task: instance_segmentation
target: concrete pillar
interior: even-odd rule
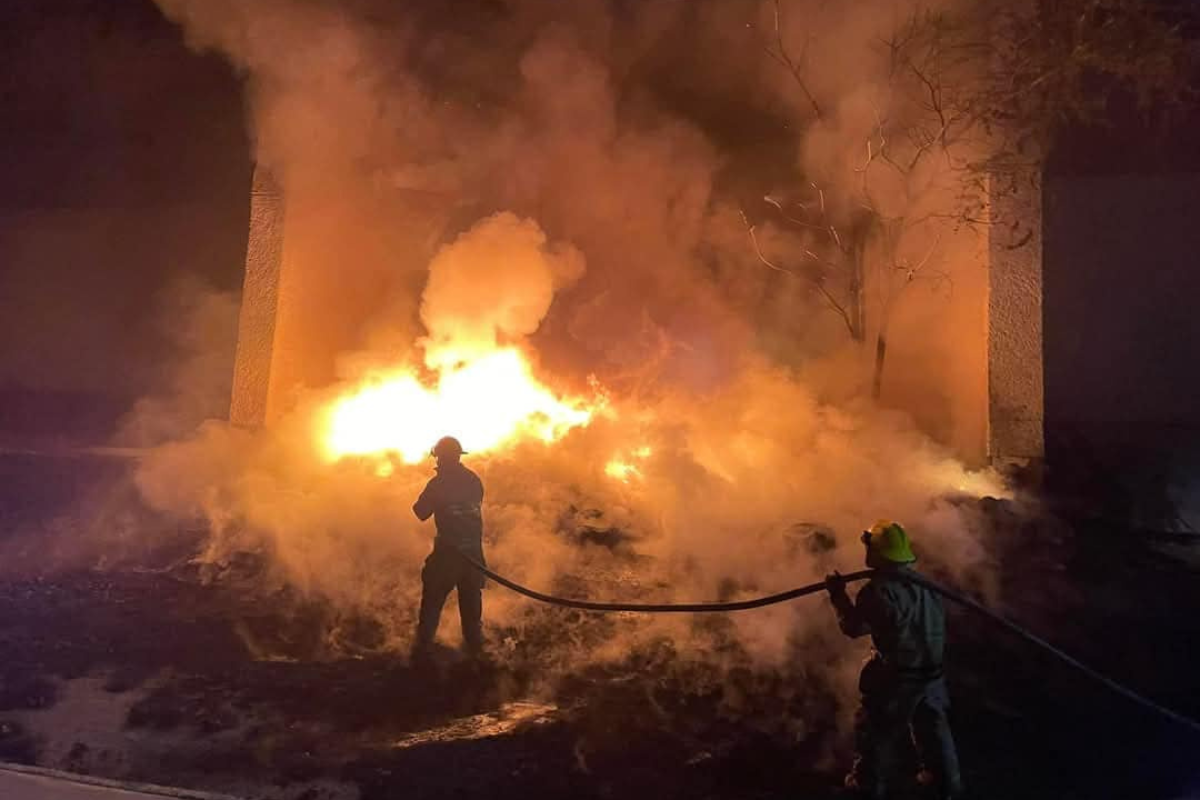
[[[285,204],[281,189],[267,170],[256,166],[253,179],[248,246],[239,323],[230,417],[232,424],[244,426],[262,426],[267,419],[279,300],[279,287],[283,256]]]
[[[989,181],[990,224],[989,230],[988,377],[988,454],[992,463],[1005,464],[1034,461],[1044,458],[1043,306],[1042,301],[1042,190],[1040,169],[994,176]]]

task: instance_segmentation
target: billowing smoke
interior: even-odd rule
[[[428,282],[421,299],[421,318],[429,335],[424,344],[428,366],[444,366],[446,358],[462,359],[493,350],[500,344],[525,338],[535,332],[551,306],[555,291],[577,280],[584,272],[583,256],[570,245],[548,247],[545,235],[534,221],[519,219],[511,213],[501,213],[483,220],[438,253],[430,264]]]
[[[287,365],[295,409],[260,434],[210,423],[151,453],[138,476],[146,501],[163,512],[203,519],[212,532],[205,561],[218,566],[244,550],[266,554],[274,578],[380,622],[396,648],[408,642],[430,530],[408,511],[430,471],[388,455],[331,459],[322,444],[328,407],[336,398],[399,367],[441,371],[499,347],[518,347],[545,385],[594,409],[590,421],[556,433],[556,441],[520,436],[468,460],[486,484],[485,519],[490,562],[518,580],[558,591],[680,600],[743,596],[796,585],[860,563],[857,532],[880,516],[903,519],[933,561],[971,582],[986,575],[986,551],[947,496],[1001,491],[994,478],[965,470],[946,445],[978,452],[983,332],[975,238],[926,212],[955,194],[939,161],[921,158],[938,141],[883,145],[884,121],[920,113],[895,88],[879,35],[917,9],[882,1],[847,7],[814,2],[541,2],[438,4],[272,0],[157,0],[197,46],[220,50],[245,74],[259,162],[280,177],[288,199],[289,323],[278,332],[303,359]],[[760,664],[783,664],[798,637],[828,633],[828,615],[791,606],[711,624],[701,620],[622,620],[622,635],[555,629],[551,650],[572,661],[627,653],[631,642],[666,636],[692,659],[718,658],[712,637],[731,640]],[[500,591],[487,592],[487,620],[504,653],[545,622],[547,612]],[[889,328],[885,399],[907,410],[889,411],[870,399],[872,336]],[[856,258],[880,264],[853,306],[841,294]],[[850,245],[866,202],[878,229],[857,251]],[[945,282],[920,280],[933,257]],[[484,415],[495,398],[481,392],[476,411]]]

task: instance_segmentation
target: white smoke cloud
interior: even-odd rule
[[[583,256],[570,245],[547,246],[546,237],[535,221],[519,219],[511,213],[500,213],[483,220],[439,252],[430,264],[428,282],[422,297],[420,316],[429,334],[424,345],[429,366],[439,366],[492,350],[500,344],[533,335],[550,308],[555,291],[577,280],[584,272]]]
[[[484,477],[488,557],[499,570],[542,589],[691,601],[780,590],[859,564],[858,530],[880,516],[904,520],[932,562],[942,555],[966,581],[987,573],[986,547],[939,498],[949,492],[1000,492],[994,478],[971,474],[902,413],[881,410],[862,398],[860,354],[836,334],[836,324],[813,285],[766,269],[751,250],[731,175],[753,163],[754,133],[731,134],[705,119],[758,116],[793,132],[776,175],[749,183],[763,192],[820,168],[830,181],[861,181],[854,168],[875,117],[881,62],[868,56],[884,16],[839,11],[826,29],[792,29],[822,18],[812,3],[789,4],[785,34],[794,45],[813,33],[828,34],[809,57],[829,121],[811,129],[810,109],[756,40],[770,24],[772,3],[738,1],[691,16],[676,2],[649,2],[618,14],[602,2],[565,10],[560,5],[521,1],[481,15],[289,0],[158,0],[200,46],[217,48],[248,74],[259,160],[281,175],[289,198],[289,234],[312,282],[302,318],[316,345],[349,363],[396,367],[421,342],[431,367],[498,344],[518,342],[536,355],[540,376],[553,386],[575,386],[594,373],[612,394],[611,410],[552,445],[530,440],[468,462]],[[428,475],[426,468],[370,459],[329,463],[320,450],[322,409],[348,387],[315,369],[293,412],[272,429],[252,435],[211,424],[149,454],[138,476],[144,498],[162,513],[202,518],[214,531],[205,560],[216,565],[245,549],[268,554],[275,578],[383,622],[395,647],[407,645],[430,531],[407,510]],[[545,655],[569,663],[620,656],[636,643],[667,636],[687,658],[720,660],[714,640],[731,638],[760,665],[782,665],[797,635],[825,641],[831,618],[809,604],[738,617],[717,626],[680,618],[624,620],[603,637],[582,623],[562,631]],[[911,317],[907,375],[937,368],[977,320],[931,312]],[[499,590],[487,592],[487,619],[492,635],[511,639],[557,618]],[[697,58],[690,35],[727,44],[719,59]],[[779,237],[778,259],[798,258],[806,239]],[[631,467],[624,482],[605,472],[614,459]],[[940,408],[920,386],[913,407]],[[937,309],[930,294],[915,294],[919,306]]]

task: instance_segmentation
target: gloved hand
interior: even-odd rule
[[[825,581],[826,588],[830,596],[844,596],[846,593],[846,581],[836,570],[834,572],[826,576]]]

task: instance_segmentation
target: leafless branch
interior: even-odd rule
[[[814,280],[804,275],[777,265],[765,256],[761,249],[756,232],[756,226],[750,223],[743,211],[741,215],[746,226],[757,257],[762,264],[775,271],[797,278],[806,280],[820,292],[825,300],[839,316],[850,333],[854,336],[854,326],[847,309],[830,293],[821,280]],[[805,254],[819,261],[819,259],[815,254],[805,250]]]
[[[827,214],[826,208],[825,195],[824,191],[814,183],[810,182],[810,185],[817,191],[818,195],[820,210],[823,217]]]
[[[909,279],[921,272],[929,263],[937,249],[940,245],[945,232],[939,232],[926,254],[916,266],[909,270]]]
[[[830,223],[827,227],[828,232],[839,250],[845,251],[841,238],[835,226]]]
[[[930,135],[926,132],[924,143],[916,150],[909,164],[909,170],[914,169],[923,157],[935,143],[940,143],[943,151],[947,151],[949,147],[947,139],[949,124],[942,98],[942,88],[921,69],[915,63],[909,62],[909,68],[912,73],[925,87],[929,96],[928,109],[937,115],[940,127],[936,133]]]
[[[763,199],[778,210],[781,217],[794,224],[803,227],[823,231],[827,228],[823,225],[812,223],[798,218],[788,214],[782,203],[769,195],[763,197]],[[807,208],[804,204],[799,204],[802,210]]]
[[[790,57],[783,41],[780,0],[774,0],[774,26],[776,42],[776,49],[772,50],[769,46],[764,48],[767,55],[787,69],[801,89],[813,109],[815,115],[818,120],[823,118],[821,107],[809,88],[800,65]]]
[[[990,226],[996,223],[985,216],[977,216],[966,211],[954,213],[932,212],[910,219],[907,224],[909,228],[914,228],[924,223],[934,220],[940,220],[954,222],[960,222],[972,226]]]

